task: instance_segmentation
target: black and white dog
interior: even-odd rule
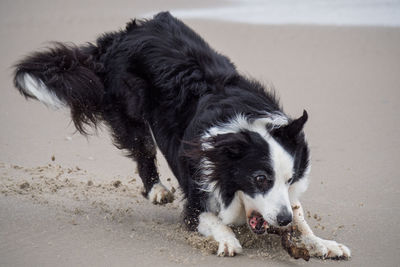
[[[185,195],[186,201],[184,220],[189,228],[207,236],[211,236],[219,243],[218,256],[232,256],[242,251],[241,245],[228,225],[247,223],[255,233],[262,234],[269,225],[280,227],[293,223],[302,234],[302,240],[312,256],[327,258],[350,258],[350,250],[344,245],[315,236],[305,220],[299,197],[307,189],[310,167],[309,152],[302,128],[307,120],[307,112],[297,119],[292,119],[284,114],[273,93],[266,91],[260,83],[242,76],[228,58],[216,52],[199,36],[179,20],[165,12],[157,14],[152,20],[130,21],[124,30],[102,35],[96,43],[78,46],[55,43],[54,48],[32,54],[17,64],[15,74],[15,85],[24,96],[36,99],[54,108],[69,107],[76,127],[81,133],[86,134],[85,124],[94,126],[102,120],[110,127],[117,147],[129,151],[129,156],[137,162],[138,171],[144,185],[144,193],[153,203],[160,204],[172,201],[174,196],[160,182],[155,162],[157,146],[165,156]]]

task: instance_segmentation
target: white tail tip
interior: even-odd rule
[[[22,88],[24,89],[25,93],[29,94],[30,96],[34,97],[47,106],[57,109],[65,107],[65,103],[64,103],[57,97],[55,93],[51,92],[48,87],[44,84],[42,80],[38,79],[27,73],[18,76],[17,81]]]

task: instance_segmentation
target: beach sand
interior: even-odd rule
[[[36,101],[25,101],[13,87],[11,66],[24,55],[47,45],[47,41],[70,41],[78,43],[95,40],[96,36],[105,31],[121,28],[131,18],[156,10],[191,7],[192,3],[185,1],[155,1],[147,4],[143,1],[41,1],[32,2],[22,1],[1,1],[0,6],[0,84],[1,88],[0,107],[0,266],[173,266],[177,265],[220,266],[313,266],[330,265],[353,266],[396,266],[400,260],[399,249],[400,233],[400,170],[399,166],[400,135],[400,29],[375,27],[268,26],[198,20],[184,20],[218,51],[229,56],[241,72],[275,87],[285,111],[292,116],[300,116],[305,108],[310,116],[305,128],[312,154],[311,184],[303,199],[303,204],[309,215],[307,219],[317,235],[346,244],[352,249],[353,256],[350,261],[325,261],[313,259],[309,262],[291,259],[282,249],[275,237],[267,237],[261,242],[248,242],[242,255],[232,258],[219,258],[213,255],[213,241],[200,239],[199,235],[187,233],[180,225],[180,216],[183,203],[178,189],[175,202],[162,207],[153,205],[141,196],[141,181],[135,170],[135,165],[113,146],[106,129],[99,129],[98,134],[87,138],[76,133],[66,110],[52,111]],[[162,179],[168,188],[178,188],[175,179],[160,155],[159,166]],[[211,4],[205,2],[197,6],[205,6]]]

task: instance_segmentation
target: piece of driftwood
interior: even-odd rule
[[[302,258],[307,262],[310,258],[309,252],[304,246],[300,246],[300,234],[294,226],[290,227],[287,229],[283,229],[272,227],[270,226],[267,231],[271,234],[275,234],[281,236],[281,241],[283,248],[287,251],[290,256],[296,259]]]

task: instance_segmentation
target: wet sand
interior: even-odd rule
[[[178,200],[164,207],[152,205],[141,196],[141,184],[133,163],[112,145],[106,129],[100,129],[98,135],[86,138],[76,134],[66,110],[53,111],[35,101],[25,101],[12,86],[12,64],[28,52],[46,46],[46,41],[54,40],[81,43],[94,40],[97,35],[105,31],[119,29],[130,18],[156,10],[190,6],[186,1],[174,1],[166,5],[163,0],[145,4],[140,1],[89,1],[82,3],[78,1],[37,1],[35,5],[22,1],[3,1],[0,5],[0,87],[0,266],[110,266],[137,266],[141,264],[160,266],[188,265],[253,266],[263,264],[277,266],[305,265],[310,266],[332,265],[353,266],[395,266],[399,262],[400,220],[399,190],[400,108],[397,102],[400,98],[400,28],[369,27],[262,26],[199,20],[184,20],[220,52],[229,56],[242,72],[275,87],[285,111],[292,116],[299,116],[305,108],[310,116],[305,129],[310,144],[312,156],[312,182],[303,200],[310,224],[319,236],[336,240],[352,248],[353,258],[346,262],[312,260],[308,263],[288,257],[274,238],[250,244],[243,254],[233,258],[219,258],[212,254],[212,241],[206,244],[197,236],[186,232],[180,227],[180,214],[183,204],[177,191]],[[169,188],[177,187],[176,182],[161,156],[159,162],[162,179]]]

